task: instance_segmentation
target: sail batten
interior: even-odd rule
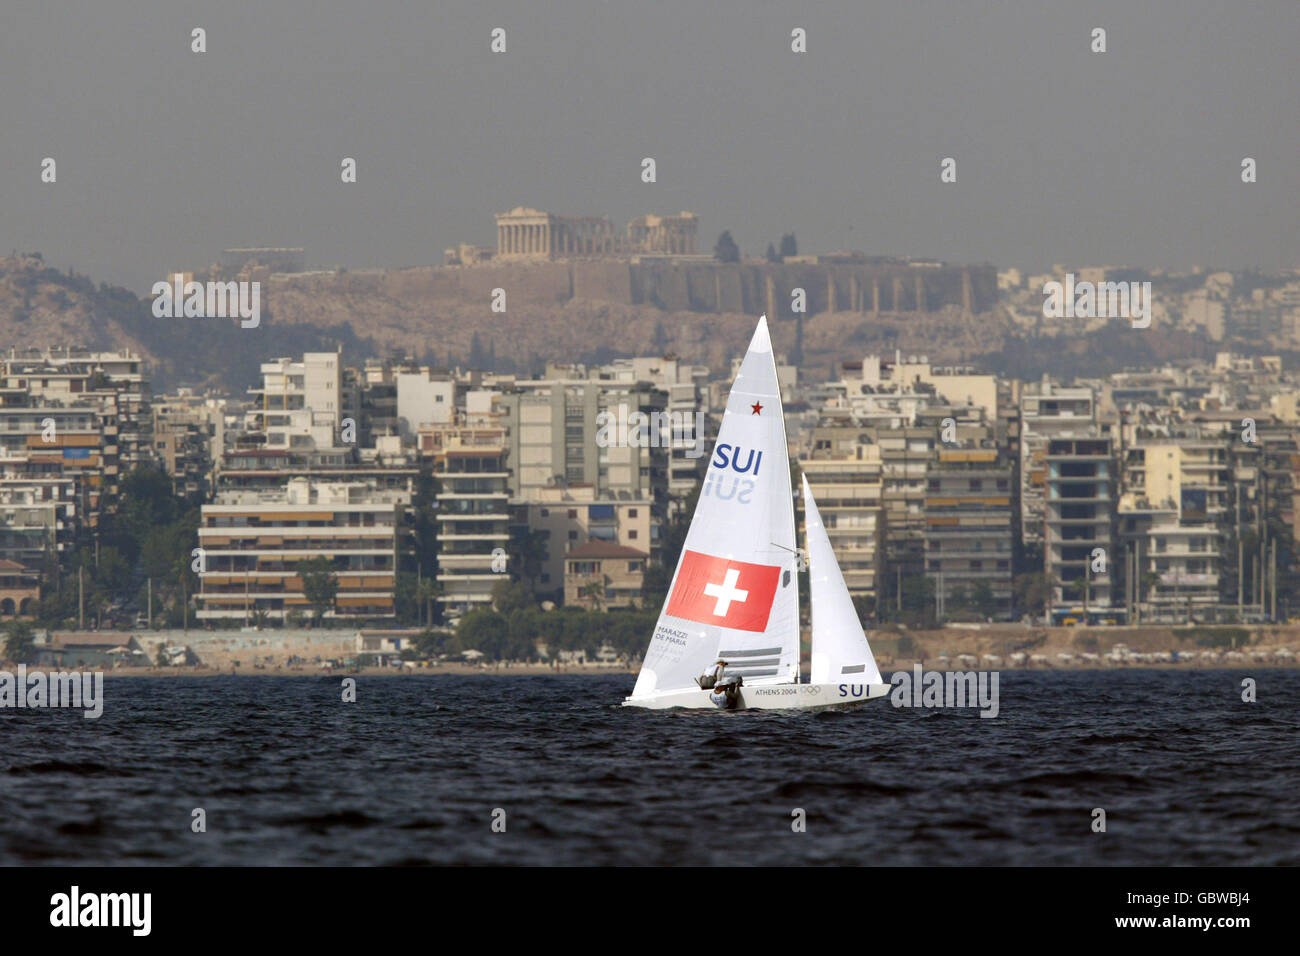
[[[636,698],[695,687],[695,678],[720,657],[729,661],[728,672],[741,674],[748,683],[789,683],[797,680],[799,661],[798,590],[793,548],[796,541],[789,462],[779,384],[765,316],[760,320],[734,382],[679,561],[632,696]]]

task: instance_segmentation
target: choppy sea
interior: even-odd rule
[[[107,678],[103,717],[85,720],[79,711],[0,710],[0,864],[371,865],[470,863],[529,864],[1294,864],[1300,863],[1300,670],[1002,672],[998,717],[981,720],[978,710],[901,708],[880,700],[848,713],[650,712],[619,707],[632,676],[358,676],[355,703],[343,703],[340,677]],[[1255,679],[1257,701],[1243,703],[1241,681]],[[202,808],[207,832],[194,832],[195,810]],[[1096,832],[1097,809],[1105,810],[1105,832]]]

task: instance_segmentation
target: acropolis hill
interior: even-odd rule
[[[641,352],[657,338],[665,348],[722,368],[747,339],[754,316],[764,312],[777,320],[794,318],[791,293],[802,288],[805,300],[804,349],[812,358],[823,346],[828,353],[850,339],[890,341],[906,348],[939,338],[956,351],[988,348],[990,330],[970,328],[973,315],[992,311],[997,299],[996,272],[991,265],[959,266],[846,253],[726,262],[696,252],[698,219],[693,213],[635,218],[622,232],[602,217],[565,217],[521,207],[497,216],[498,246],[492,250],[462,243],[446,251],[446,264],[394,270],[302,271],[300,250],[233,250],[208,276],[262,280],[263,298],[274,322],[331,326],[345,321],[379,347],[466,357],[474,334],[493,345],[497,357],[525,364],[539,357]],[[777,322],[777,346],[788,351],[795,343],[795,322]],[[505,312],[493,312],[490,304],[497,289],[505,291]]]

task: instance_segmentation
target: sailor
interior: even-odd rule
[[[716,683],[710,692],[710,701],[720,709],[736,709],[739,703],[739,689],[742,684],[742,679],[738,676],[730,676]]]
[[[728,698],[727,687],[723,686],[716,686],[709,692],[709,699],[719,709],[728,709]]]
[[[714,664],[707,668],[702,676],[696,679],[702,689],[712,689],[723,677],[723,672],[728,663],[724,660],[720,658]]]

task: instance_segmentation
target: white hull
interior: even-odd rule
[[[847,709],[887,696],[891,689],[891,684],[842,684],[767,684],[743,685],[740,689],[740,700],[736,709],[777,710],[802,710]],[[702,709],[716,710],[720,709],[712,702],[708,690],[688,689],[625,699],[622,706],[657,710],[675,708]]]

